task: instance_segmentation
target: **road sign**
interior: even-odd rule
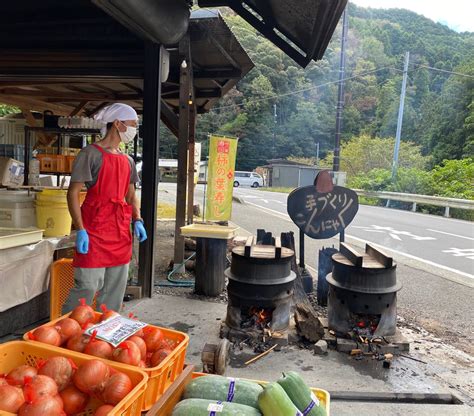
[[[315,239],[323,239],[332,237],[340,233],[348,226],[355,216],[358,210],[358,197],[356,193],[350,189],[343,187],[335,186],[328,192],[319,192],[315,186],[307,186],[296,189],[288,196],[287,209],[289,216],[298,227],[308,236]]]

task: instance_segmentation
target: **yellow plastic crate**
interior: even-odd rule
[[[171,416],[174,408],[182,398],[185,387],[191,380],[195,378],[210,375],[205,373],[193,372],[194,366],[188,365],[176,381],[170,388],[166,398],[164,397],[156,403],[146,416]],[[330,394],[326,390],[315,388],[311,388],[311,390],[322,404],[326,411],[327,416],[330,416]],[[263,385],[269,383],[264,381],[248,380]]]
[[[86,355],[63,349],[38,343],[33,343],[21,341],[15,341],[6,343],[0,345],[0,373],[7,373],[18,366],[25,365],[36,366],[40,360],[44,360],[56,356],[63,356],[67,358],[71,358],[78,366],[85,362],[94,358]],[[115,362],[106,362],[109,366],[128,375],[134,386],[133,390],[119,403],[115,406],[113,411],[109,413],[109,416],[137,416],[141,415],[148,376],[143,372],[130,366],[123,365]],[[101,403],[95,399],[91,399],[86,410],[76,416],[92,416],[95,410]],[[15,414],[1,411],[1,416],[15,416]]]
[[[161,330],[165,339],[170,340],[176,345],[171,354],[156,367],[144,368],[139,369],[148,376],[148,381],[143,403],[143,411],[149,410],[153,405],[164,393],[172,384],[181,373],[183,371],[186,352],[189,342],[189,338],[187,334],[169,329],[150,325]],[[43,325],[44,326],[54,326],[60,320],[70,315],[67,314]],[[32,344],[46,345],[29,339],[29,335],[33,330],[24,334],[24,340]],[[96,312],[96,321],[100,319],[101,313]],[[136,369],[139,367],[124,365],[132,369]],[[79,353],[75,353],[90,358],[91,356]],[[70,351],[70,350],[59,348],[62,351]],[[114,363],[114,361],[108,361],[108,363]]]
[[[62,316],[62,308],[68,297],[70,291],[74,285],[74,268],[72,263],[73,259],[60,259],[52,264],[51,268],[50,289],[50,320],[56,320]],[[95,299],[91,307],[96,308]]]

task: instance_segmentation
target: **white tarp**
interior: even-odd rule
[[[2,250],[0,250],[0,313],[12,307],[26,302],[48,290],[49,284],[49,272],[53,257],[54,251],[59,241],[58,239],[48,239],[35,244]]]

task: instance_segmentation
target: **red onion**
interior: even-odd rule
[[[31,340],[33,340],[51,345],[57,346],[61,346],[61,337],[56,328],[49,326],[43,326],[36,329],[33,333],[29,333],[28,336]]]
[[[26,378],[25,381],[24,392],[26,401],[31,402],[35,401],[43,396],[56,396],[58,393],[58,387],[55,381],[51,377],[44,375],[38,375],[30,379]]]
[[[103,390],[100,396],[103,401],[107,404],[117,405],[133,388],[133,385],[131,380],[128,375],[119,372],[111,376],[106,382]]]
[[[143,329],[144,334],[143,338],[146,344],[147,350],[149,352],[153,352],[160,348],[162,344],[163,340],[163,335],[160,329],[159,329],[155,327],[148,326]]]
[[[110,405],[103,405],[99,407],[95,410],[94,416],[107,416],[114,408],[114,406]]]
[[[2,411],[13,413],[17,413],[19,409],[24,403],[25,401],[23,393],[21,389],[17,387],[8,385],[2,385],[0,388],[0,415]]]
[[[81,391],[88,394],[93,394],[102,391],[105,384],[110,375],[110,368],[103,361],[94,359],[86,362],[80,366],[73,376],[73,384]]]
[[[140,351],[141,359],[144,360],[146,359],[146,352],[147,354],[146,344],[144,340],[138,336],[137,335],[133,335],[126,340],[135,343],[138,347]]]
[[[69,339],[66,345],[66,348],[73,351],[79,352],[83,353],[89,341],[90,337],[85,335],[80,334],[72,337]]]
[[[97,331],[94,331],[89,341],[84,350],[84,353],[90,355],[106,359],[111,359],[113,351],[113,347],[107,342],[96,339]]]
[[[90,399],[87,394],[82,392],[72,385],[70,385],[60,392],[60,395],[63,402],[64,411],[69,415],[77,414],[85,410]]]
[[[80,305],[75,308],[71,313],[69,317],[77,321],[81,326],[94,321],[95,319],[95,315],[94,311],[92,307],[86,304],[86,300],[83,298],[79,299]]]
[[[81,327],[78,322],[73,319],[69,318],[64,318],[56,323],[55,327],[61,337],[61,345],[73,336],[80,334],[82,331]]]
[[[104,321],[112,317],[119,315],[117,312],[109,309],[107,307],[105,304],[100,305],[100,307],[102,311],[102,315],[100,319],[100,321]]]
[[[39,369],[38,374],[47,376],[53,379],[56,383],[59,391],[63,390],[71,381],[74,371],[77,367],[74,362],[70,359],[63,357],[53,357],[47,360]]]
[[[173,351],[167,348],[156,350],[153,354],[150,361],[151,367],[155,367],[159,365],[159,364]]]
[[[58,396],[44,396],[30,403],[25,403],[20,409],[18,415],[21,416],[64,416],[63,406],[61,398]]]
[[[37,375],[37,369],[33,367],[27,365],[23,365],[16,368],[9,372],[6,377],[6,381],[11,385],[15,385],[23,387],[24,383],[26,377],[32,378]]]
[[[137,366],[141,359],[141,355],[139,347],[134,343],[130,341],[125,341],[120,343],[118,347],[113,351],[113,360],[126,364]]]

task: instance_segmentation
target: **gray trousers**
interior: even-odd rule
[[[71,290],[68,298],[63,307],[63,314],[70,312],[79,304],[79,299],[84,298],[86,299],[87,304],[91,305],[95,295],[97,293],[96,307],[100,312],[100,305],[105,304],[107,308],[119,312],[121,308],[128,280],[129,263],[125,265],[105,268],[74,268],[74,286]]]

